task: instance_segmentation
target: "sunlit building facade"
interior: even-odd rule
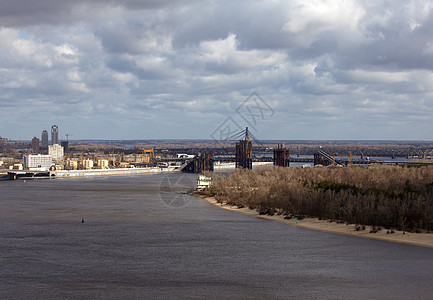
[[[98,160],[97,163],[97,168],[100,169],[104,169],[108,168],[109,164],[109,161],[107,160],[102,159],[104,160]]]
[[[94,164],[93,160],[87,159],[85,160],[83,160],[83,169],[88,170],[93,169]]]
[[[29,169],[34,168],[40,168],[48,170],[51,166],[53,163],[53,159],[51,155],[43,155],[39,154],[35,155],[34,154],[24,155],[24,167]]]
[[[64,151],[63,147],[58,144],[48,145],[48,154],[52,156],[52,159],[54,163],[58,164],[62,162],[63,161]]]

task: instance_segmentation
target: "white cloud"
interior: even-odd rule
[[[225,39],[221,39],[214,41],[204,41],[200,43],[201,56],[201,60],[205,62],[214,62],[218,64],[223,64],[227,63],[229,55],[230,56],[237,51],[237,47],[236,34],[230,33]]]
[[[391,138],[399,135],[382,126],[399,120],[400,124],[419,130],[425,139],[433,139],[428,128],[433,125],[433,120],[425,117],[433,112],[433,23],[431,2],[419,0],[387,2],[383,1],[328,0],[290,1],[139,1],[135,0],[115,1],[42,1],[6,0],[0,6],[0,107],[4,121],[0,131],[0,136],[24,136],[18,129],[17,117],[39,120],[33,127],[48,127],[44,122],[55,122],[86,135],[86,127],[94,130],[83,137],[126,138],[165,137],[176,128],[183,137],[206,138],[251,92],[256,91],[275,107],[277,112],[269,123],[274,127],[263,135],[269,138],[340,138],[328,129],[339,125],[354,133],[354,138]],[[118,133],[127,124],[136,128],[156,128],[145,135],[110,136],[107,129],[114,124]],[[361,126],[378,127],[369,135],[356,136]],[[315,136],[310,127],[320,127],[327,136]],[[308,129],[289,125],[285,127],[279,124],[308,124]]]
[[[239,44],[234,33],[230,33],[225,39],[220,39],[212,41],[204,41],[199,44],[199,52],[197,56],[198,61],[203,64],[215,64],[224,67],[219,70],[225,72],[238,72],[261,69],[278,65],[284,62],[286,58],[285,54],[279,51],[259,50],[239,50]],[[217,72],[216,68],[211,70]]]
[[[356,83],[368,83],[372,84],[385,83],[394,83],[407,82],[411,80],[411,72],[399,72],[377,71],[362,70],[356,69],[358,70],[352,70],[344,72],[344,76],[346,76],[351,82]]]
[[[366,14],[365,10],[357,1],[343,0],[332,1],[332,0],[323,1],[317,0],[311,0],[307,1],[295,1],[291,6],[288,15],[288,21],[284,24],[282,28],[298,40],[302,46],[306,47],[312,44],[322,34],[329,32],[336,32],[341,35],[346,39],[344,40],[360,38],[359,28],[359,24]]]

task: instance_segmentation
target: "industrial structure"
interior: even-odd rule
[[[333,164],[334,162],[334,158],[325,152],[321,149],[320,149],[315,153],[314,154],[314,166],[319,165],[324,166],[328,166]]]
[[[275,149],[274,147],[273,161],[273,165],[283,167],[289,167],[289,161],[290,163],[289,156],[289,149],[288,149],[283,145],[285,144],[278,144],[278,145]]]
[[[67,133],[65,133],[66,139],[66,141],[63,141],[60,143],[63,148],[64,148],[64,152],[66,153],[69,152],[69,136],[71,136],[71,134]]]
[[[336,156],[345,156],[350,158],[350,164],[352,164],[352,157],[355,156],[351,154],[347,155],[343,155],[335,154],[331,155],[327,153],[321,149],[319,149],[314,155],[314,166],[319,165],[323,166],[327,166],[334,165],[343,166],[347,165],[347,162],[343,162],[335,159]]]
[[[355,157],[355,155],[353,155],[350,153],[348,154],[332,154],[333,160],[333,165],[335,166],[337,162],[336,158],[334,157],[348,157],[349,159],[349,165],[352,165],[352,157]]]
[[[142,152],[141,160],[141,164],[149,164],[153,161],[155,157],[154,150],[152,149],[148,150],[144,149]]]
[[[213,171],[214,169],[213,153],[211,152],[206,152],[203,154],[199,154],[196,156],[191,160],[186,162],[186,164],[182,169],[183,172],[190,173],[200,173],[204,171]]]
[[[239,141],[236,145],[235,152],[235,167],[237,168],[252,169],[252,142],[250,141],[250,137],[248,129],[248,127],[246,127],[244,139]]]
[[[61,141],[60,145],[63,147],[65,153],[68,152],[69,152],[69,142],[67,141]]]

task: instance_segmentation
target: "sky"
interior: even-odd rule
[[[29,140],[54,124],[59,126],[61,140],[67,132],[71,139],[209,139],[222,140],[248,126],[258,139],[407,140],[433,140],[433,1],[281,0],[253,1],[89,0],[0,0],[0,137]]]

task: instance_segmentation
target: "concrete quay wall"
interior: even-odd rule
[[[148,168],[127,168],[105,169],[79,170],[65,170],[51,171],[50,175],[58,178],[67,177],[74,177],[93,176],[97,176],[120,175],[132,175],[150,173],[176,172],[179,170],[174,168],[146,167]]]

